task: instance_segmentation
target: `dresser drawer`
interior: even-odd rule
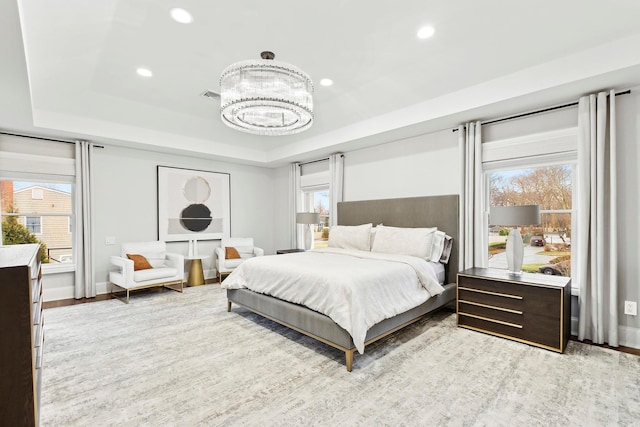
[[[520,318],[520,323],[512,322],[502,322],[489,318],[483,318],[470,314],[459,312],[458,319],[459,326],[467,327],[507,338],[511,338],[531,344],[544,346],[556,350],[560,350],[563,346],[561,342],[561,326],[557,319],[530,313],[521,315]]]
[[[468,301],[480,304],[524,312],[530,312],[540,315],[559,319],[561,312],[561,297],[562,289],[541,286],[517,284],[509,282],[493,281],[483,279],[460,276],[459,281],[458,297],[459,301]]]
[[[458,274],[458,290],[457,309],[459,326],[519,341],[557,351],[563,352],[568,339],[570,323],[570,279],[529,274],[514,276],[505,271],[490,269],[473,268]]]

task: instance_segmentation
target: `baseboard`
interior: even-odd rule
[[[637,328],[619,325],[618,328],[618,337],[619,345],[622,346],[638,349],[640,349],[640,328]],[[578,334],[578,317],[571,317],[571,335],[577,338]]]
[[[46,286],[43,286],[43,298],[44,302],[56,301],[60,300],[69,299],[75,298],[75,290],[74,286],[56,287],[48,290]]]
[[[625,326],[619,326],[618,330],[619,336],[619,343],[620,345],[637,349],[640,349],[640,328],[636,328]]]

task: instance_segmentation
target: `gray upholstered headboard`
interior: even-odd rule
[[[342,202],[338,203],[338,225],[358,225],[368,223],[400,227],[436,227],[449,235],[453,238],[453,246],[449,262],[447,266],[447,283],[455,283],[457,278],[459,253],[459,195],[444,195],[440,196],[432,196],[405,198]]]

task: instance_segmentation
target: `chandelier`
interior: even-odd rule
[[[238,62],[229,66],[222,72],[220,80],[221,94],[221,119],[227,125],[237,130],[260,135],[285,135],[297,133],[307,129],[313,124],[313,84],[309,75],[293,65],[274,60],[275,56],[272,52],[261,52],[261,60],[250,60]]]

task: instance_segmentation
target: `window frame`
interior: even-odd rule
[[[476,259],[480,259],[483,266],[488,264],[488,237],[489,233],[488,220],[490,201],[490,174],[494,172],[522,169],[532,169],[557,165],[572,165],[572,210],[541,210],[541,213],[570,213],[572,226],[577,222],[576,202],[578,199],[577,186],[579,170],[578,165],[578,128],[571,128],[563,129],[501,140],[482,142],[482,165],[479,173],[482,184],[482,196],[484,218],[481,235],[484,240],[480,246],[484,249],[481,254],[475,254]],[[578,262],[574,252],[575,245],[571,245],[571,263],[572,279]],[[572,280],[571,295],[579,295],[579,290],[576,281]]]
[[[42,217],[41,215],[24,215],[24,224],[27,229],[32,233],[37,236],[43,234],[43,230]],[[39,230],[38,232],[31,230],[29,222],[29,219],[38,219],[37,223]]]

